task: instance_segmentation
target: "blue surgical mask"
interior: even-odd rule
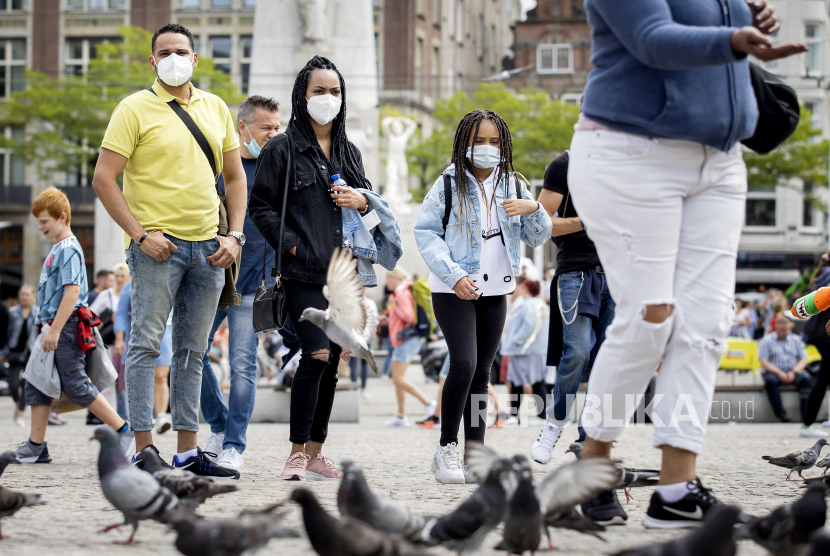
[[[246,121],[246,130],[248,134],[251,139],[251,143],[245,142],[243,138],[243,143],[249,152],[254,158],[258,157],[261,151],[261,147],[259,145],[252,137],[249,130]]]
[[[467,147],[466,157],[472,162],[475,167],[482,169],[487,169],[497,167],[501,160],[500,148],[490,145],[477,145],[475,148],[475,157],[473,157],[473,147]]]

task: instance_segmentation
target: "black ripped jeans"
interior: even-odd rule
[[[284,279],[288,313],[301,345],[302,355],[291,386],[290,419],[290,442],[303,445],[309,441],[324,443],[327,436],[327,429],[333,405],[337,381],[337,371],[341,347],[331,342],[322,330],[310,322],[299,322],[300,317],[305,309],[311,307],[323,310],[327,309],[328,303],[322,292],[323,285]],[[330,349],[329,361],[322,361],[312,357],[312,353],[321,349]]]
[[[507,309],[506,296],[481,297],[474,301],[462,300],[454,294],[435,292],[432,296],[435,316],[447,342],[450,360],[450,368],[442,393],[441,435],[440,446],[458,442],[458,432],[463,415],[466,441],[484,441],[486,426],[486,411],[490,373],[504,327]]]

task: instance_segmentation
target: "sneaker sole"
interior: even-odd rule
[[[167,432],[168,431],[172,428],[172,424],[169,422],[164,422],[157,430],[158,434],[162,434]]]
[[[549,463],[552,458],[552,450],[550,455],[548,456],[546,460],[543,458],[538,458],[534,455],[533,454],[533,448],[531,451],[531,459],[536,462],[543,465]]]
[[[421,423],[416,423],[416,427],[417,426],[420,428],[427,429],[431,429],[435,428],[436,424],[428,425]]]
[[[616,516],[610,520],[606,521],[594,521],[598,524],[604,526],[622,526],[626,524],[626,519],[621,516]]]
[[[463,474],[459,477],[450,477],[449,480],[441,480],[438,473],[437,469],[433,462],[431,469],[435,476],[436,481],[441,484],[465,484],[465,480]]]
[[[304,481],[307,479],[301,478],[299,475],[296,474],[289,476],[283,476],[279,477],[283,480],[290,481]]]
[[[699,528],[703,523],[703,521],[681,520],[671,520],[669,521],[656,519],[646,514],[643,518],[643,526],[650,529],[670,529]]]
[[[341,478],[324,477],[324,475],[313,472],[306,471],[306,481],[340,481]]]
[[[19,458],[21,464],[42,464],[51,463],[52,459],[51,456],[48,455],[45,457],[41,456],[24,457]]]

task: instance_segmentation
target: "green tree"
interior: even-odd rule
[[[82,165],[88,165],[90,175],[112,111],[123,98],[152,84],[154,75],[147,62],[151,49],[151,33],[135,26],[122,26],[120,30],[121,40],[115,43],[106,42],[97,46],[95,58],[90,60],[87,73],[53,78],[38,72],[26,71],[27,88],[14,93],[0,108],[0,126],[23,125],[27,129],[23,140],[1,138],[0,143],[21,156],[26,164],[34,165],[40,186],[55,185],[53,175],[57,172],[75,171]],[[200,57],[193,79],[199,86],[219,96],[228,104],[235,104],[243,99],[227,74],[216,68],[212,59]]]
[[[434,116],[442,126],[428,138],[410,147],[408,154],[410,171],[421,179],[422,190],[413,192],[413,197],[417,200],[422,197],[450,162],[454,135],[458,123],[465,114],[474,109],[490,109],[499,114],[510,127],[513,141],[513,162],[516,169],[529,179],[542,179],[547,166],[555,156],[568,148],[578,115],[578,107],[549,99],[548,93],[537,90],[510,91],[503,84],[481,83],[471,98],[460,91],[445,101],[437,103]]]

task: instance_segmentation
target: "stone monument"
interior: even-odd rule
[[[384,198],[395,212],[408,215],[411,211],[410,203],[411,195],[408,190],[409,173],[406,157],[406,145],[417,129],[417,125],[413,120],[403,117],[387,117],[382,120],[383,133],[387,141],[386,181],[383,192]]]
[[[343,76],[346,84],[347,112],[346,130],[349,138],[360,148],[367,177],[376,189],[381,185],[378,150],[378,83],[372,5],[369,0],[269,0],[257,2],[254,26],[252,68],[249,92],[275,98],[279,103],[284,129],[290,117],[292,88],[297,74],[313,55],[321,55],[331,59]]]

